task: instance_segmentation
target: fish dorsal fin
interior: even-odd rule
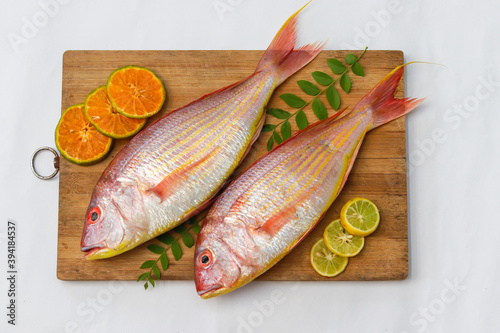
[[[204,95],[189,103],[177,109],[170,111],[167,115],[184,109],[193,105],[194,104],[204,100],[214,95],[218,94],[236,87],[237,86],[248,80],[260,72],[254,72],[254,73],[244,79],[238,81],[229,85],[216,90]],[[160,121],[163,117],[159,119],[156,122]]]
[[[185,183],[190,175],[192,175],[194,170],[200,167],[207,162],[210,158],[216,154],[216,149],[212,148],[211,150],[205,158],[196,160],[191,162],[189,161],[184,164],[180,166],[172,172],[165,176],[159,183],[152,187],[147,190],[147,192],[152,193],[158,197],[159,197],[161,202],[165,201],[169,197],[176,193]]]

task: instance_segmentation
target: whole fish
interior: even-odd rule
[[[399,66],[387,76],[348,113],[344,112],[341,119],[329,118],[303,130],[264,156],[238,178],[219,196],[206,217],[196,242],[195,255],[195,283],[198,294],[203,298],[208,298],[229,292],[251,281],[274,265],[295,247],[314,227],[333,202],[344,185],[366,133],[372,129],[407,113],[422,102],[418,99],[394,99],[394,93],[405,67]]]
[[[295,49],[297,16],[300,10],[289,18],[277,34],[261,59],[254,74],[246,79],[216,91],[166,115],[133,138],[117,155],[103,173],[94,189],[87,213],[81,241],[81,251],[87,251],[86,259],[106,258],[122,253],[175,227],[204,208],[218,192],[244,157],[258,136],[265,119],[264,108],[275,88],[291,75],[311,61],[321,50],[324,44],[314,43]]]

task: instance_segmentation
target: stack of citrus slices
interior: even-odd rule
[[[71,162],[80,165],[91,165],[104,159],[111,150],[113,139],[120,139],[129,137],[136,134],[144,127],[147,118],[157,113],[163,105],[166,96],[166,92],[162,82],[152,71],[143,67],[135,66],[127,66],[115,70],[109,77],[105,86],[98,87],[87,96],[85,103],[71,106],[63,113],[56,128],[55,135],[56,145],[62,156]]]
[[[326,227],[322,238],[313,245],[310,255],[311,263],[314,269],[321,275],[329,277],[335,276],[344,271],[348,263],[348,258],[357,255],[362,249],[365,243],[365,237],[373,233],[378,227],[380,220],[379,210],[374,203],[367,199],[361,198],[354,198],[346,203],[342,208],[340,219],[335,220]]]

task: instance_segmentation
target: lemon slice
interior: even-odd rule
[[[332,221],[326,228],[323,235],[325,243],[329,250],[336,254],[340,256],[347,257],[352,257],[356,255],[360,252],[364,245],[364,237],[356,236],[352,235],[345,230],[342,226],[339,219]]]
[[[326,245],[324,239],[319,239],[313,246],[311,250],[310,257],[312,266],[320,275],[328,277],[333,277],[339,274],[344,271],[348,263],[348,258],[339,256],[329,250]]]
[[[379,210],[374,203],[367,199],[361,198],[354,198],[346,203],[342,208],[340,216],[341,223],[345,230],[351,234],[357,236],[367,236],[373,233],[378,227],[380,220]]]

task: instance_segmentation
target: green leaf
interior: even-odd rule
[[[279,133],[275,131],[273,133],[274,140],[278,145],[282,143],[283,141]]]
[[[328,118],[328,114],[326,109],[323,103],[320,99],[316,98],[315,98],[312,104],[312,108],[314,113],[319,120],[322,120]]]
[[[298,125],[299,130],[301,130],[305,128],[309,125],[308,122],[307,117],[302,109],[296,115],[295,119],[296,121],[297,127]]]
[[[194,217],[189,218],[187,222],[188,224],[192,225],[197,222],[196,217],[197,216],[192,216]]]
[[[178,242],[176,241],[174,241],[171,245],[171,250],[174,257],[177,262],[182,256],[182,250]]]
[[[346,69],[346,67],[338,60],[334,58],[331,58],[327,60],[327,63],[333,73],[338,74],[342,74]]]
[[[298,80],[297,83],[304,93],[305,93],[309,95],[314,96],[320,93],[320,89],[314,84],[313,83],[306,80]]]
[[[306,102],[301,98],[294,94],[291,94],[288,93],[280,95],[280,98],[284,100],[287,105],[294,108],[300,108],[304,106],[305,106]],[[279,118],[282,119],[287,119],[285,118]]]
[[[284,110],[275,108],[271,108],[266,111],[267,113],[268,114],[278,119],[288,119],[291,115],[290,113]]]
[[[269,152],[272,148],[274,143],[274,135],[271,135],[267,143],[267,149]]]
[[[144,285],[144,289],[147,290],[149,286],[150,285],[146,282]]]
[[[272,124],[265,124],[262,128],[261,132],[269,132],[273,131],[276,127],[276,125]]]
[[[345,58],[346,63],[351,65],[354,64],[357,60],[357,58],[354,54],[350,53],[346,55]]]
[[[312,75],[315,81],[320,84],[326,86],[331,84],[332,82],[333,84],[333,78],[327,74],[323,72],[319,71],[316,71],[312,73]]]
[[[155,287],[155,283],[151,276],[149,276],[148,279],[149,283],[154,287]]]
[[[338,110],[340,106],[340,101],[341,103],[340,97],[335,87],[333,85],[329,87],[326,92],[326,96],[327,100],[330,105],[334,110]]]
[[[352,68],[351,69],[353,73],[359,76],[364,76],[364,71],[362,66],[357,62],[352,66]]]
[[[147,246],[147,249],[156,254],[160,254],[166,251],[165,250],[162,246],[161,246],[154,244],[152,244]]]
[[[187,231],[186,227],[182,224],[173,229],[175,232],[181,234]]]
[[[345,92],[348,94],[351,88],[351,81],[348,75],[347,74],[343,74],[340,79],[340,85]]]
[[[155,261],[153,260],[147,260],[149,261],[145,261],[141,266],[140,269],[151,268],[155,263]]]
[[[160,257],[160,261],[163,271],[167,270],[169,264],[168,260],[168,256],[167,258],[166,253],[162,253],[162,255]]]
[[[283,140],[285,140],[291,137],[291,126],[288,120],[286,120],[281,126],[281,133]]]
[[[161,273],[157,265],[154,265],[152,268],[154,274],[157,280],[160,280],[161,276]]]
[[[151,273],[147,272],[142,274],[138,277],[137,281],[140,281],[146,279],[149,275]]]
[[[183,242],[186,246],[186,247],[190,248],[194,245],[194,241],[191,235],[187,232],[182,235],[182,238]]]
[[[200,232],[201,228],[197,223],[195,224],[194,224],[192,229],[194,233],[198,234]]]
[[[156,239],[163,243],[167,245],[171,245],[175,240],[175,238],[169,234],[167,233],[161,235],[157,237],[156,238]]]

